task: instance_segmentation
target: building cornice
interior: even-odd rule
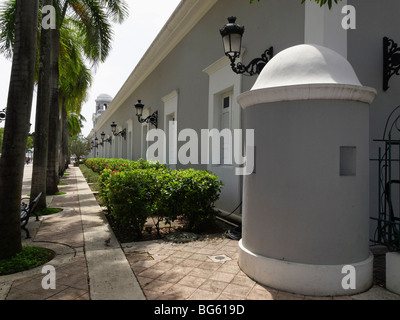
[[[182,0],[176,9],[153,42],[128,78],[94,129],[95,133],[107,122],[118,109],[141,84],[180,42],[212,7],[216,4],[218,0]]]

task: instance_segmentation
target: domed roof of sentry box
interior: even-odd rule
[[[309,44],[303,44],[286,49],[279,53],[266,65],[256,81],[250,92],[245,93],[239,97],[239,103],[245,108],[251,105],[268,102],[291,100],[324,99],[357,100],[364,102],[371,103],[376,95],[376,90],[371,88],[363,87],[350,63],[342,56],[336,52],[328,48],[317,45]],[[247,101],[252,94],[251,101]],[[260,89],[263,93],[260,98]]]
[[[316,45],[304,44],[286,49],[278,54],[267,64],[257,80],[252,90],[263,88],[287,86],[316,83],[336,83],[362,86],[351,65],[343,56],[328,48]]]

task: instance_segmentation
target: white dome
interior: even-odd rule
[[[110,101],[110,103],[113,99],[110,95],[106,94],[101,94],[97,97],[96,101]]]
[[[238,97],[238,101],[243,109],[255,105],[280,101],[313,100],[323,99],[336,100],[345,100],[358,101],[371,104],[377,94],[376,90],[372,88],[362,86],[353,68],[345,58],[331,49],[316,45],[304,44],[288,48],[281,52],[269,61],[262,71],[251,90],[242,94]]]
[[[265,67],[258,78],[252,90],[308,84],[341,84],[358,86],[362,86],[350,63],[342,56],[329,48],[310,44],[303,44],[286,49],[275,56]]]

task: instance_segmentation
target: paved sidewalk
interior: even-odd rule
[[[58,187],[66,195],[48,197],[47,202],[54,208],[62,208],[63,212],[42,218],[37,222],[33,217],[28,224],[32,239],[25,239],[25,233],[22,231],[23,243],[25,245],[46,247],[54,251],[57,256],[47,264],[55,267],[56,273],[56,290],[43,290],[41,283],[46,274],[42,274],[42,267],[16,274],[0,277],[0,300],[135,300],[144,300],[145,297],[128,262],[122,249],[115,237],[83,176],[78,168],[71,167],[67,172],[68,176],[61,180],[67,185]],[[32,168],[31,164],[25,167],[25,176],[22,195],[27,195],[30,191],[29,182]]]
[[[46,198],[51,207],[64,208],[61,213],[41,218],[37,223],[34,218],[30,220],[28,226],[31,232],[32,239],[23,239],[24,244],[49,248],[56,253],[55,258],[47,264],[54,266],[56,271],[56,290],[42,290],[42,267],[12,275],[0,277],[0,300],[193,300],[290,300],[294,299],[307,300],[343,299],[350,300],[400,300],[400,296],[394,294],[378,286],[374,287],[365,293],[353,296],[316,298],[284,292],[265,287],[255,282],[240,270],[237,263],[238,255],[238,246],[237,241],[220,237],[182,244],[171,243],[162,240],[119,244],[83,176],[78,168],[70,167],[67,172],[69,176],[62,180],[68,185],[60,186],[60,191],[66,192],[66,195],[50,197]],[[23,187],[23,195],[30,193],[31,164],[25,170],[26,177]]]

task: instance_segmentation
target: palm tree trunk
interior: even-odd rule
[[[59,70],[60,38],[59,29],[55,29],[51,31],[52,51],[52,57],[51,66],[52,70],[51,89],[52,92],[51,97],[51,105],[49,117],[49,138],[47,171],[46,184],[47,194],[54,194],[58,192],[59,174],[59,158],[60,140],[59,136],[60,114],[59,91]]]
[[[38,7],[38,0],[16,0],[16,7],[15,38],[13,59],[7,107],[7,112],[3,142],[2,155],[0,159],[0,260],[12,257],[22,250],[20,224],[20,204],[23,176],[25,154],[28,134],[30,130],[30,118],[33,94],[37,39]]]
[[[46,195],[46,178],[47,172],[48,150],[49,121],[50,105],[50,95],[51,63],[50,65],[52,53],[51,49],[52,45],[51,38],[52,29],[42,29],[41,32],[40,46],[39,71],[37,101],[35,125],[34,153],[32,178],[31,187],[31,197],[35,197],[42,192],[43,195]],[[47,197],[43,196],[39,200],[37,208],[42,209],[47,207],[46,198]],[[42,5],[52,5],[52,0],[46,0]]]

